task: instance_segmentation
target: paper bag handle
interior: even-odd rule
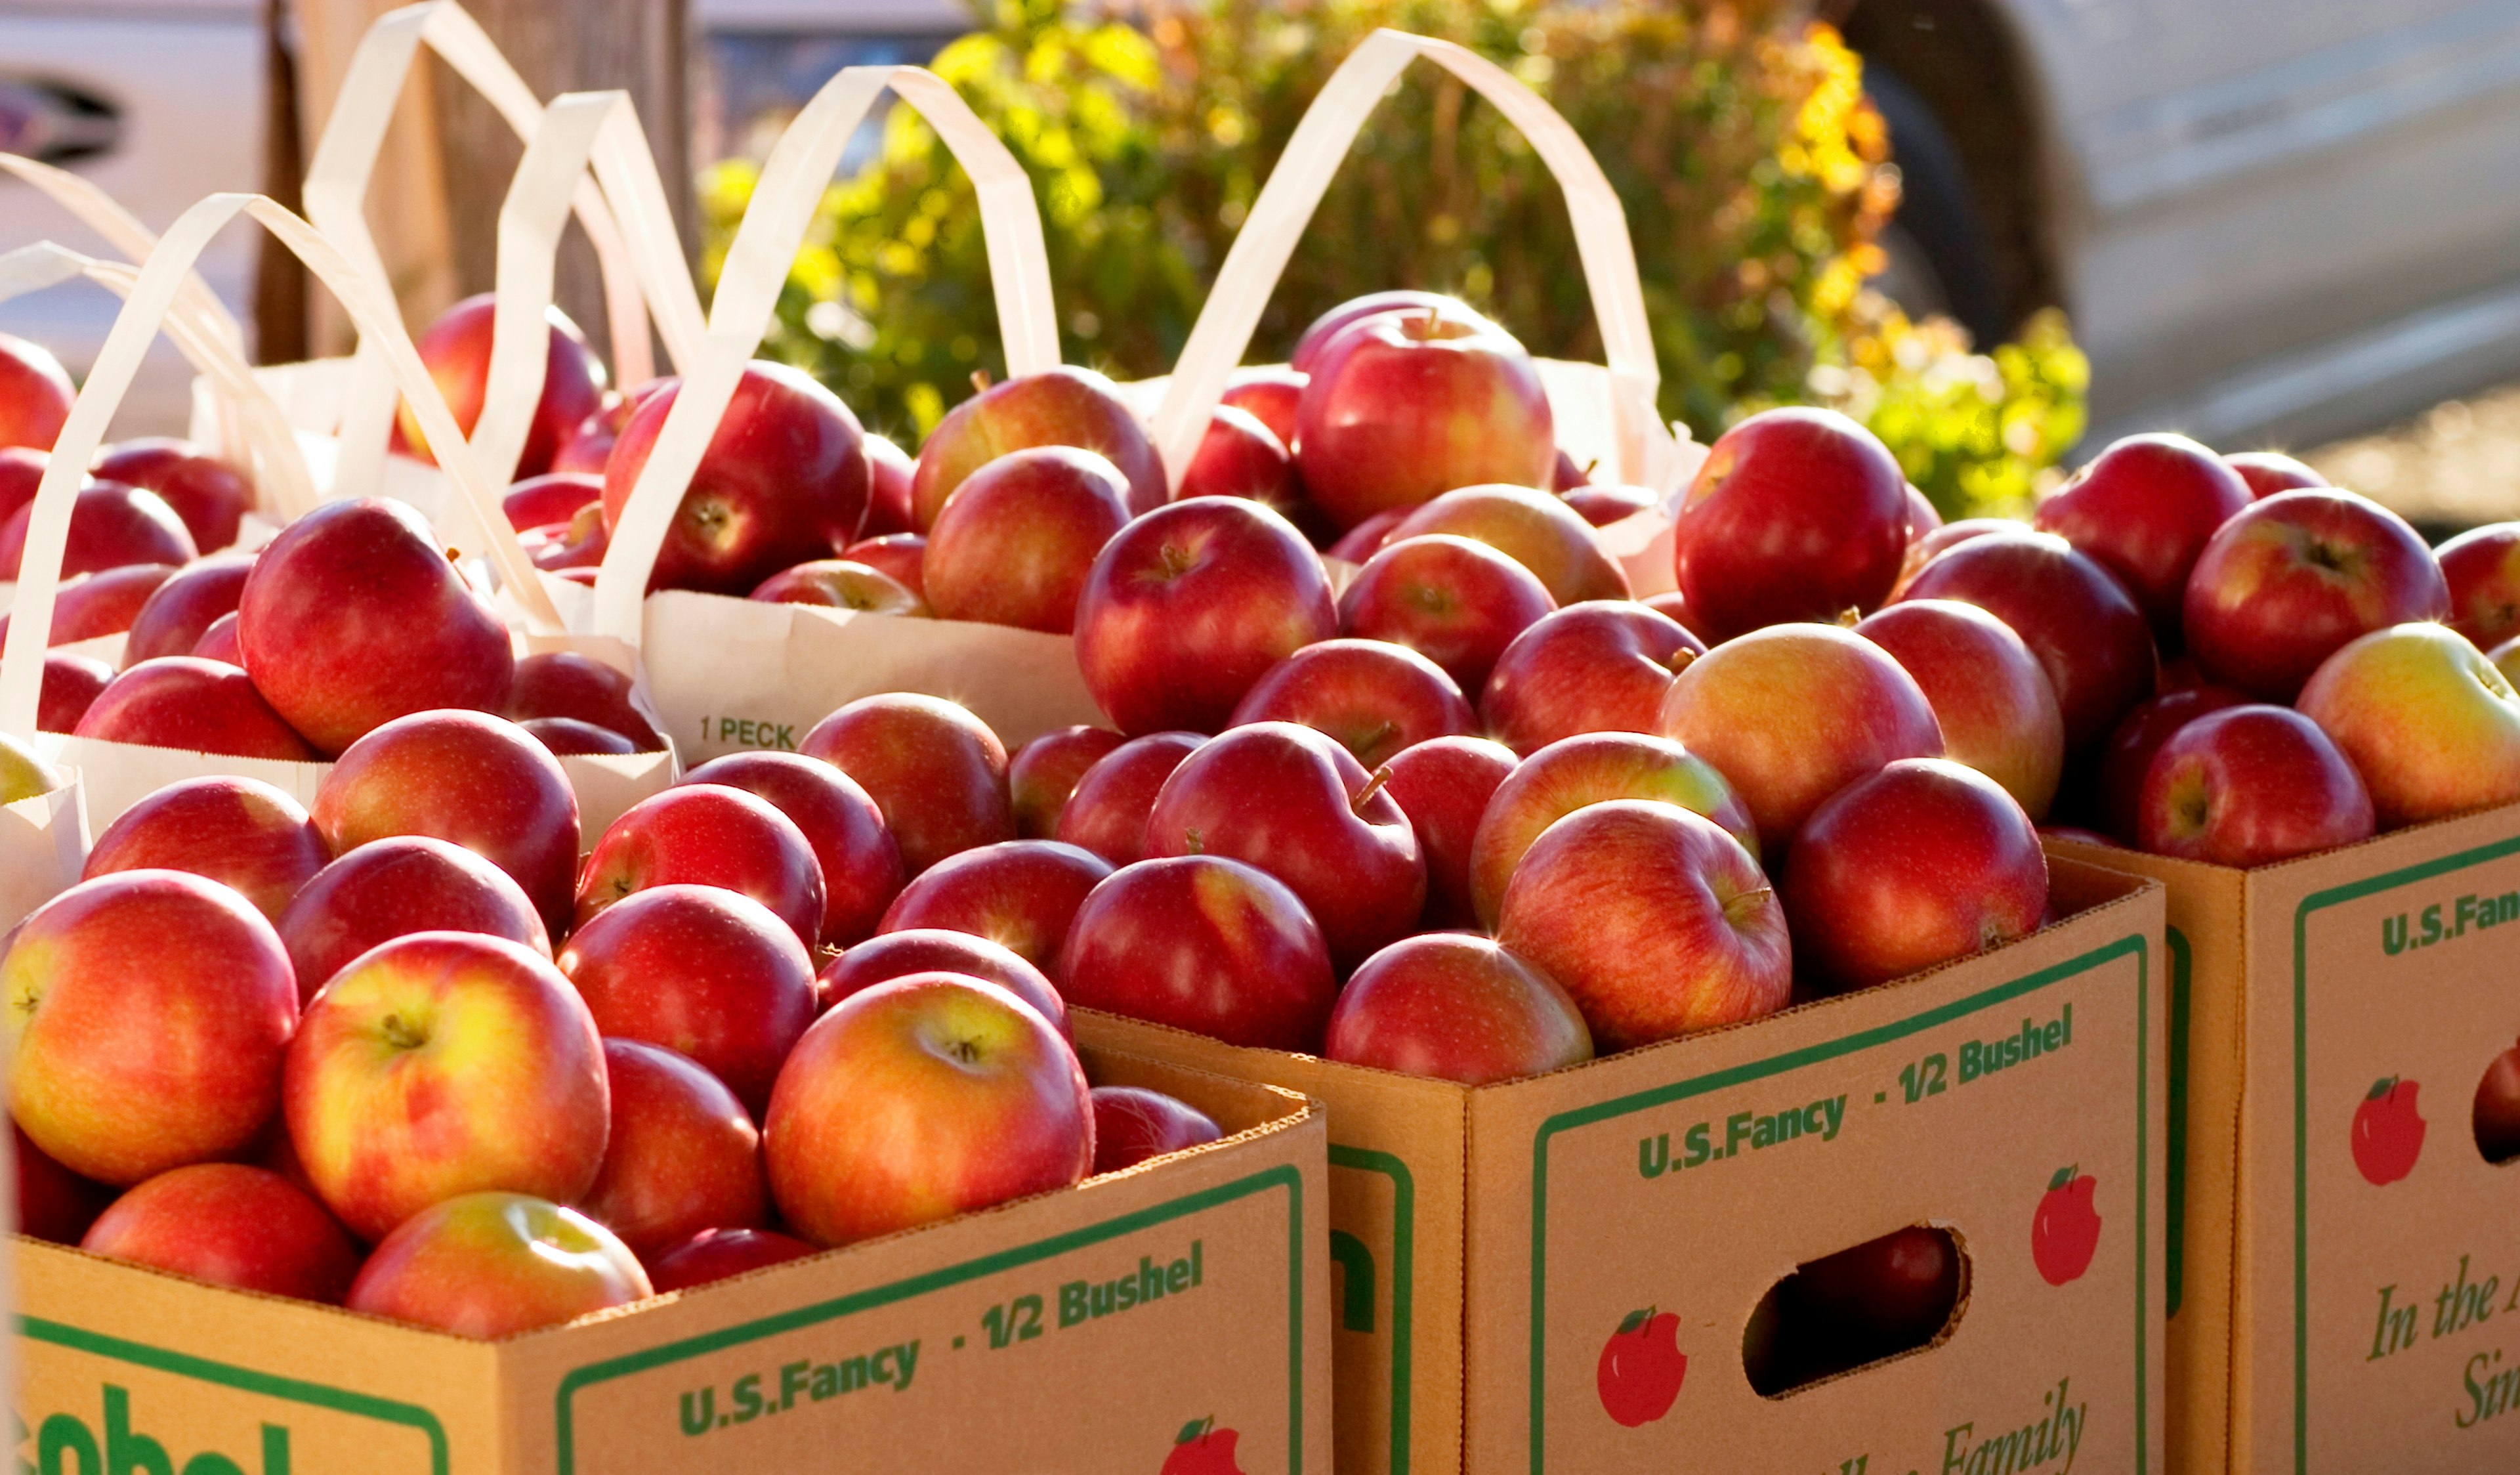
[[[774,145],[731,246],[712,300],[703,350],[682,384],[612,533],[594,592],[592,632],[633,642],[639,637],[646,586],[676,511],[750,358],[766,334],[783,286],[846,144],[887,88],[928,121],[975,185],[1009,374],[1021,377],[1058,365],[1059,349],[1045,240],[1030,179],[995,133],[942,78],[920,67],[869,66],[845,69],[820,89]]]
[[[140,272],[67,420],[34,499],[5,645],[0,645],[0,731],[30,738],[35,731],[43,665],[76,492],[112,420],[200,254],[217,232],[241,213],[265,227],[336,294],[363,335],[375,341],[402,394],[411,402],[431,443],[447,447],[440,464],[493,530],[507,528],[497,497],[431,382],[385,289],[308,223],[268,198],[241,193],[212,194],[186,210],[167,230]],[[488,540],[501,578],[533,622],[557,631],[559,621],[530,562],[515,538]]]
[[[1154,418],[1152,436],[1176,485],[1194,456],[1233,369],[1240,362],[1271,294],[1335,173],[1369,115],[1411,62],[1421,56],[1442,66],[1496,107],[1528,140],[1558,182],[1573,219],[1574,236],[1599,327],[1612,386],[1617,479],[1659,488],[1677,442],[1654,409],[1659,374],[1632,242],[1622,207],[1599,165],[1561,114],[1503,69],[1455,43],[1383,28],[1371,35],[1342,63],[1306,112],[1238,231],[1185,346]]]

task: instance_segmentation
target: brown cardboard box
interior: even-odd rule
[[[2347,1475],[2385,1470],[2505,1472],[2520,1468],[2520,1417],[2513,1399],[2520,1366],[2520,1170],[2486,1164],[2474,1143],[2471,1101],[2489,1063],[2520,1037],[2520,978],[2502,927],[2520,919],[2520,806],[2390,834],[2342,851],[2246,871],[2058,842],[2050,848],[2165,882],[2173,1027],[2174,1219],[2184,1223],[2170,1260],[2171,1467],[2187,1475]],[[2392,1181],[2404,1159],[2390,1101],[2367,1101],[2378,1083],[2413,1083],[2412,1168]]]
[[[1062,1191],[503,1342],[477,1342],[291,1301],[221,1289],[22,1238],[15,1242],[20,1310],[22,1454],[47,1475],[324,1475],[351,1471],[497,1475],[817,1470],[1159,1475],[1186,1426],[1207,1419],[1238,1435],[1236,1462],[1248,1475],[1330,1470],[1323,1112],[1301,1098],[1122,1055],[1086,1051],[1096,1081],[1155,1086],[1194,1102],[1227,1128],[1227,1140]]]
[[[1345,1475],[1644,1470],[1884,1475],[2158,1471],[2161,1465],[2166,1023],[2160,888],[2066,860],[2053,867],[2062,922],[2019,943],[1893,985],[1517,1083],[1475,1089],[1214,1041],[1152,1025],[1079,1012],[1079,1037],[1300,1090],[1328,1103],[1338,1469]],[[1964,1311],[1943,1342],[1772,1401],[1748,1387],[1739,1347],[1752,1308],[1797,1265],[1920,1221],[1951,1227],[1972,1263]],[[1600,1390],[1606,1342],[1631,1312],[1651,1307],[1681,1315],[1682,1385],[1667,1413],[1631,1428],[1613,1422]],[[2094,1180],[2101,1237],[2086,1268],[2048,1261],[2062,1284],[2049,1283],[2033,1241],[2071,1237],[2066,1215],[2041,1229],[2051,1179],[2067,1168]]]

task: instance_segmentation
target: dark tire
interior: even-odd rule
[[[1892,155],[1902,176],[1902,202],[1881,242],[1893,260],[1884,284],[1893,298],[1913,312],[1944,312],[1958,321],[1981,347],[2002,342],[2009,332],[1996,249],[1964,162],[1944,126],[1924,100],[1892,70],[1868,60],[1864,85],[1888,126]]]

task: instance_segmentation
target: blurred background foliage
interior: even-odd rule
[[[1946,515],[2020,509],[2082,431],[2086,366],[2059,315],[2033,319],[2017,342],[1980,355],[1953,323],[1910,321],[1863,284],[1882,263],[1874,239],[1899,198],[1882,120],[1862,95],[1860,60],[1789,0],[997,0],[930,64],[997,129],[1031,175],[1044,216],[1066,357],[1127,380],[1168,372],[1243,215],[1306,107],[1339,60],[1377,25],[1448,37],[1499,62],[1559,108],[1598,156],[1628,211],[1660,362],[1663,409],[1706,440],[1742,413],[1778,402],[1828,402],[1870,424]],[[1421,65],[1378,110],[1331,187],[1261,321],[1252,361],[1279,361],[1314,315],[1358,294],[1401,285],[1457,292],[1545,356],[1598,359],[1599,342],[1559,191],[1523,139],[1456,79]],[[968,183],[933,132],[907,108],[888,113],[879,153],[827,192],[764,351],[815,371],[873,424],[910,444],[970,390],[973,372],[1004,373],[984,247]],[[750,195],[755,166],[740,159],[714,166],[701,188],[710,277]]]

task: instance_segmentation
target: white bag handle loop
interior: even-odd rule
[[[1508,72],[1458,44],[1385,28],[1372,33],[1342,63],[1306,112],[1239,230],[1187,342],[1153,421],[1153,438],[1176,485],[1193,458],[1216,406],[1300,237],[1369,115],[1413,60],[1422,57],[1437,63],[1478,92],[1520,130],[1558,182],[1573,219],[1575,240],[1600,330],[1613,394],[1617,480],[1660,488],[1673,473],[1678,441],[1654,410],[1659,375],[1633,247],[1623,208],[1598,162],[1562,115]]]
[[[634,642],[640,634],[646,586],[676,511],[745,367],[766,334],[782,288],[847,142],[887,88],[929,122],[975,185],[1009,373],[1019,377],[1057,366],[1059,349],[1045,240],[1030,180],[1004,144],[943,78],[916,66],[872,66],[847,68],[824,85],[774,145],[729,252],[710,308],[705,346],[689,370],[614,530],[594,592],[593,632]]]

